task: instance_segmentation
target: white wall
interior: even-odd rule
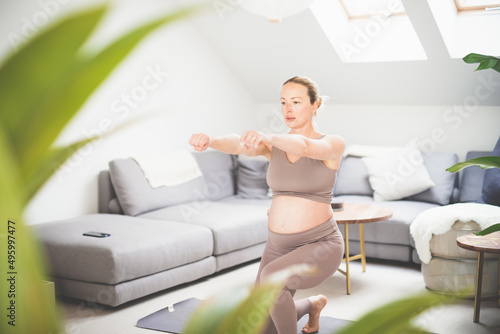
[[[500,135],[500,111],[498,107],[488,107],[484,106],[470,107],[466,105],[448,106],[393,106],[371,105],[336,105],[328,102],[319,114],[316,120],[320,132],[340,135],[345,139],[347,144],[403,146],[416,137],[426,151],[447,152],[456,152],[460,159],[464,159],[467,151],[474,150],[492,150]],[[281,120],[280,105],[276,104],[259,104],[260,123],[259,128],[265,131],[286,132],[287,128]]]
[[[26,218],[29,224],[34,224],[73,217],[97,212],[97,176],[100,170],[107,169],[108,162],[113,159],[130,157],[139,152],[164,152],[177,149],[189,149],[187,141],[192,133],[202,131],[211,134],[242,131],[248,124],[252,124],[256,103],[239,81],[187,20],[159,30],[145,40],[90,99],[57,140],[57,144],[65,144],[98,133],[107,133],[115,126],[139,117],[143,119],[77,152],[50,180],[27,207]],[[93,41],[94,45],[101,45],[107,40],[129,29],[138,22],[155,15],[169,12],[172,3],[163,1],[127,1],[117,2]],[[23,15],[28,18],[41,9],[38,3],[24,0],[22,4],[12,10],[20,15],[19,22],[12,20],[12,32],[21,29]],[[61,12],[68,9],[72,4],[68,3],[65,8],[61,5]],[[3,41],[3,51],[10,46]],[[9,28],[2,25],[2,32],[6,32]],[[82,2],[74,0],[74,4]]]

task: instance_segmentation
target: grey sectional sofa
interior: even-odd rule
[[[204,176],[174,187],[151,188],[138,164],[132,159],[120,159],[109,162],[109,169],[99,174],[98,213],[67,220],[35,225],[35,231],[47,253],[51,275],[59,295],[115,306],[144,296],[207,276],[239,264],[260,258],[267,236],[267,211],[271,202],[265,180],[267,161],[256,159],[244,159],[214,151],[193,153]],[[343,159],[333,196],[340,201],[372,203],[391,208],[394,213],[392,218],[384,222],[365,224],[365,248],[367,257],[416,263],[420,263],[409,230],[410,224],[419,213],[430,208],[459,201],[472,201],[480,196],[482,177],[481,171],[465,170],[460,183],[457,175],[444,170],[458,161],[457,156],[451,153],[423,154],[425,165],[436,187],[402,200],[375,202],[365,166],[360,158],[350,156]],[[359,252],[359,236],[356,228],[350,230],[350,248],[353,253]],[[112,234],[107,238],[95,238],[82,236],[87,231],[97,231]]]
[[[193,153],[204,176],[176,186],[151,188],[139,165],[132,159],[117,159],[109,163],[109,170],[103,171],[98,176],[98,201],[99,213],[67,220],[35,225],[35,231],[47,254],[51,275],[58,295],[114,306],[175,286],[202,278],[238,264],[257,259],[261,256],[267,237],[267,211],[271,201],[262,182],[268,163],[257,159],[240,160],[233,156],[214,151]],[[83,236],[84,232],[95,231],[109,233],[111,237],[99,238]]]

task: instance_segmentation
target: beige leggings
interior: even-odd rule
[[[301,276],[297,275],[289,277],[271,312],[271,318],[263,334],[286,334],[297,333],[297,321],[311,310],[312,302],[308,299],[294,301],[293,297],[297,289],[307,289],[317,286],[335,273],[342,261],[344,250],[344,242],[333,216],[330,220],[307,231],[296,233],[282,234],[269,231],[269,237],[261,259],[259,270],[257,275],[256,284],[263,282],[274,273],[295,264],[311,264],[317,266],[320,271],[319,275],[311,276]]]

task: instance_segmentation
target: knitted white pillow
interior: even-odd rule
[[[366,166],[368,171],[370,184],[374,192],[374,200],[379,201],[383,201],[396,200],[417,194],[435,186],[423,162],[422,155],[417,145],[417,141],[414,140],[400,150],[386,155],[374,157],[366,157],[362,159]]]

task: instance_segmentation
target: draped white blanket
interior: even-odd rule
[[[172,186],[184,183],[192,180],[203,175],[194,156],[189,151],[183,150],[171,151],[165,154],[151,154],[137,155],[133,158],[139,165],[143,171],[148,181],[153,188],[164,186]]]
[[[433,235],[440,235],[450,231],[456,221],[466,222],[473,221],[479,224],[480,228],[484,229],[496,223],[500,223],[500,207],[486,204],[472,203],[458,203],[429,209],[420,213],[412,223],[410,227],[410,232],[415,241],[415,247],[420,259],[423,263],[427,263],[431,260],[430,241]]]

